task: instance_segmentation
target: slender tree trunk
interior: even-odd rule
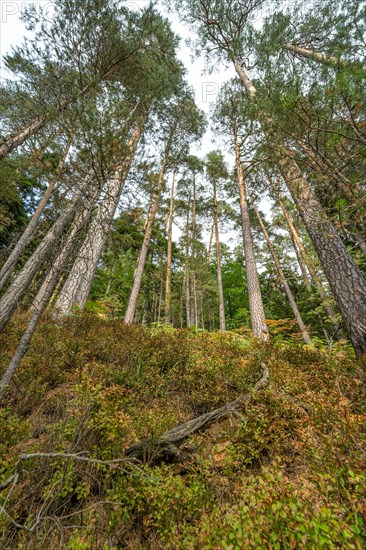
[[[12,273],[13,269],[29,242],[32,238],[38,226],[38,222],[51,195],[62,171],[71,146],[72,138],[70,138],[67,143],[64,153],[57,167],[55,176],[51,181],[45,193],[32,217],[22,235],[16,244],[13,250],[0,271],[0,288],[1,290]]]
[[[245,263],[249,302],[252,329],[254,336],[264,340],[269,338],[268,330],[266,326],[264,308],[257,269],[251,230],[247,199],[247,188],[243,169],[241,161],[240,150],[237,133],[237,129],[233,125],[233,131],[235,151],[236,162],[237,180],[239,193],[242,229]]]
[[[268,144],[273,153],[285,181],[298,207],[306,228],[311,238],[348,330],[357,357],[360,358],[366,354],[366,280],[342,242],[332,224],[327,218],[323,209],[311,188],[310,184],[303,176],[291,152],[281,140],[274,140],[265,132]],[[255,99],[256,89],[234,57],[233,62],[239,76],[251,100]],[[273,126],[271,118],[263,112],[259,117],[260,121]]]
[[[98,184],[94,189],[94,192],[84,201],[80,210],[76,215],[71,225],[71,227],[64,244],[54,260],[48,274],[39,289],[30,309],[33,313],[37,309],[38,305],[43,299],[43,297],[48,288],[51,279],[55,270],[63,275],[67,270],[67,264],[70,256],[69,252],[70,246],[74,252],[78,244],[80,244],[80,236],[88,222],[92,211],[99,194],[100,194],[100,188]]]
[[[192,288],[193,322],[194,326],[198,327],[198,315],[196,279],[196,228],[197,222],[196,207],[197,203],[196,182],[196,176],[193,171],[193,193],[192,216],[192,236],[191,241],[192,245],[192,265],[193,269],[192,278]]]
[[[175,174],[173,171],[172,177],[169,212],[168,227],[167,259],[166,281],[165,286],[165,322],[169,324],[171,321],[171,285],[172,263],[172,234],[173,222],[174,200]]]
[[[159,177],[157,189],[151,209],[147,219],[147,221],[143,243],[141,248],[136,268],[131,292],[124,319],[126,323],[133,324],[137,305],[138,296],[140,291],[143,273],[144,269],[153,227],[158,208],[160,196],[163,185],[164,179],[168,158],[169,147],[167,147],[161,169]]]
[[[211,251],[213,238],[215,226],[214,222],[213,221],[211,229],[210,236],[207,253],[207,264],[209,265],[211,258]]]
[[[186,242],[185,261],[184,284],[185,294],[186,316],[186,326],[189,327],[192,325],[191,319],[190,296],[190,276],[189,269],[190,271],[189,258],[189,218],[190,214],[191,198],[190,193],[189,196],[187,206],[186,229]]]
[[[356,64],[351,62],[345,61],[333,56],[329,56],[312,50],[294,45],[289,43],[284,45],[283,44],[283,48],[293,53],[298,55],[318,62],[322,64],[332,66],[336,68],[345,68],[351,66],[356,66]],[[361,65],[361,67],[366,73],[366,65]]]
[[[27,350],[37,326],[38,322],[50,299],[59,281],[62,267],[61,263],[53,265],[50,271],[46,277],[44,290],[40,301],[36,304],[26,330],[21,338],[17,349],[11,361],[0,382],[0,402],[1,402],[14,375],[21,361]],[[66,246],[64,249],[64,260],[67,261],[73,249],[73,239],[68,239]]]
[[[216,256],[217,272],[218,289],[219,305],[219,315],[220,331],[226,331],[225,311],[224,298],[222,278],[221,259],[219,232],[218,212],[216,183],[214,181],[213,190],[213,207],[215,231]]]
[[[87,301],[99,259],[103,251],[109,230],[113,220],[124,184],[137,149],[148,115],[146,113],[143,118],[136,126],[128,143],[126,156],[110,180],[106,193],[90,226],[83,244],[55,305],[55,310],[60,314],[65,315],[70,314],[75,307],[83,310]]]
[[[54,250],[58,245],[61,236],[74,217],[82,200],[88,196],[88,190],[91,181],[88,177],[75,193],[72,199],[30,258],[10,286],[7,291],[0,300],[0,331],[4,328],[30,284],[42,265],[53,255]]]
[[[328,302],[328,298],[324,289],[323,285],[317,272],[310,261],[301,240],[297,230],[294,225],[283,201],[282,197],[278,193],[277,197],[288,226],[290,234],[294,240],[307,267],[321,299],[324,305],[325,311],[333,326],[334,333],[337,333],[339,329],[339,324],[336,317],[336,313]]]
[[[283,287],[292,309],[296,321],[300,331],[303,339],[306,344],[311,344],[311,339],[302,318],[291,290],[281,266],[280,262],[265,226],[261,216],[252,198],[250,197],[252,205],[258,220],[272,257],[278,273],[278,275]]]

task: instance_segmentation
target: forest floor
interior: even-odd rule
[[[298,342],[272,339],[268,344],[258,343],[246,332],[211,333],[157,326],[144,328],[86,315],[65,319],[56,323],[46,317],[40,325],[0,414],[0,548],[5,549],[159,549],[366,548],[366,423],[365,390],[358,377],[356,363],[346,349],[324,350],[307,347]],[[165,431],[237,399],[241,394],[248,397],[231,415],[220,419],[182,441],[177,452],[155,445]],[[0,337],[1,370],[8,364],[26,320],[18,317]],[[137,458],[125,453],[129,446],[141,440],[146,441],[143,455]],[[269,385],[251,392],[266,365],[270,373]]]

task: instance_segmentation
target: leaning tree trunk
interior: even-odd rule
[[[308,257],[297,230],[293,223],[284,203],[282,198],[278,193],[277,198],[285,218],[291,235],[300,252],[300,254],[308,269],[314,284],[322,301],[326,313],[333,326],[334,335],[339,331],[339,324],[335,312],[332,307],[328,302],[329,301],[319,276]]]
[[[210,233],[210,235],[207,252],[207,263],[209,266],[211,259],[211,251],[213,238],[215,226],[214,222],[213,221]]]
[[[322,64],[331,66],[337,68],[357,67],[359,65],[356,63],[342,60],[334,56],[331,56],[305,48],[288,43],[284,45],[283,44],[283,48],[289,51],[294,54],[310,59]],[[362,70],[366,72],[366,65],[360,65]]]
[[[42,241],[8,289],[0,301],[0,332],[4,328],[33,279],[43,264],[53,256],[54,250],[57,246],[62,234],[66,229],[74,217],[82,200],[88,196],[88,189],[90,185],[90,178],[87,178],[75,193],[72,199]]]
[[[169,215],[168,224],[168,232],[167,255],[167,268],[166,272],[165,295],[165,322],[169,324],[171,321],[171,286],[172,264],[172,235],[173,221],[174,199],[175,173],[173,171],[172,179],[170,199]]]
[[[286,156],[277,153],[277,159],[281,172],[297,206],[321,262],[322,267],[330,285],[346,325],[358,359],[366,353],[366,280],[339,237],[332,223],[328,220],[324,211],[306,179],[302,175],[301,171],[293,159],[290,151],[285,150]]]
[[[300,169],[291,153],[281,139],[273,138],[266,132],[265,134],[269,147],[273,153],[288,188],[292,195],[309,234],[346,325],[357,357],[361,358],[366,352],[366,280],[339,237],[333,225],[329,220],[309,183],[303,176]],[[239,62],[233,58],[235,68],[251,100],[255,100],[256,88],[246,74]],[[268,114],[261,112],[257,118],[265,125],[274,126]]]
[[[29,242],[32,238],[38,226],[38,222],[51,195],[62,171],[71,146],[72,139],[70,138],[67,143],[64,153],[57,167],[55,176],[50,183],[45,193],[32,217],[22,235],[16,244],[13,250],[4,264],[0,271],[0,289],[2,289],[9,277],[11,275],[16,264]]]
[[[64,266],[73,251],[74,239],[69,238],[63,250],[63,261],[54,263],[51,267],[42,286],[43,290],[38,302],[34,303],[32,314],[25,332],[21,338],[17,349],[11,361],[0,382],[0,402],[2,401],[10,383],[19,366],[20,363],[27,350],[37,326],[38,322],[50,299],[57,285]],[[74,226],[73,230],[81,229],[79,224],[79,227]]]
[[[240,150],[237,133],[237,130],[234,124],[233,129],[236,162],[237,180],[239,193],[242,229],[245,263],[249,302],[252,329],[254,336],[264,340],[269,338],[268,330],[266,326],[264,308],[257,269],[253,242],[251,232],[251,228],[247,200],[247,189],[243,167],[241,161]]]
[[[0,160],[6,157],[10,152],[18,147],[46,126],[46,125],[52,118],[51,114],[37,117],[28,125],[15,132],[12,132],[2,138],[0,142]],[[55,114],[60,114],[68,108],[69,106],[80,98],[86,95],[92,86],[90,83],[89,85],[85,86],[76,97],[64,100],[57,105],[55,109]]]
[[[55,270],[60,274],[59,287],[63,274],[69,270],[67,269],[70,256],[69,250],[75,251],[80,244],[81,236],[85,234],[84,230],[89,221],[91,213],[95,205],[95,203],[101,191],[100,185],[95,185],[94,191],[90,195],[87,200],[83,201],[80,209],[72,223],[71,227],[64,244],[54,260],[48,274],[42,283],[32,304],[30,310],[35,312],[39,304],[43,300],[44,294],[48,291],[49,284]],[[55,292],[58,291],[56,287]]]
[[[95,217],[91,223],[82,246],[54,307],[59,314],[70,314],[75,307],[83,309],[87,300],[100,256],[104,248],[106,240],[119,200],[125,180],[136,152],[137,148],[147,117],[147,112],[143,120],[137,124],[128,144],[127,154],[123,162],[116,170],[112,177]]]
[[[320,155],[311,148],[299,140],[294,138],[298,146],[302,149],[312,165],[316,170],[320,170],[329,180],[334,181],[339,191],[343,197],[355,204],[356,194],[359,190],[356,186],[345,177],[340,170],[336,167],[325,157]],[[351,220],[345,224],[348,226],[347,232],[360,250],[366,255],[366,239],[364,233],[364,226],[360,227],[359,224],[354,222],[354,220]]]
[[[226,329],[225,311],[224,298],[222,277],[221,260],[221,256],[219,234],[218,210],[217,199],[216,183],[214,181],[213,198],[213,211],[214,215],[215,237],[216,253],[217,275],[218,286],[219,308],[219,317],[220,331],[225,331]]]
[[[291,290],[281,266],[280,262],[260,214],[252,198],[250,196],[252,205],[258,220],[272,257],[278,273],[278,275],[293,312],[294,316],[300,331],[303,339],[306,344],[311,344],[311,339],[304,322],[302,318],[294,297]]]
[[[143,273],[151,237],[153,225],[157,212],[167,164],[168,158],[168,152],[166,151],[159,176],[157,189],[147,221],[143,243],[141,248],[136,268],[131,292],[124,319],[126,323],[133,324],[136,311],[138,298],[141,286]]]

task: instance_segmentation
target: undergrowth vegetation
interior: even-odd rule
[[[269,344],[258,343],[247,334],[229,332],[224,334],[156,326],[145,328],[83,315],[56,322],[46,318],[42,321],[8,396],[7,405],[0,410],[1,548],[103,550],[173,548],[182,549],[365,548],[366,476],[364,388],[357,375],[357,365],[347,350],[312,349],[300,343],[273,339]],[[154,443],[161,434],[185,421],[225,404],[250,391],[261,374],[261,363],[268,365],[271,380],[267,388],[252,394],[247,404],[234,414],[185,440],[179,457],[157,455]],[[16,319],[0,337],[1,366],[4,370],[14,351],[25,320]],[[142,439],[148,440],[144,460],[134,460],[123,454],[130,445]]]

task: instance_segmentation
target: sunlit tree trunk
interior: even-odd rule
[[[62,157],[57,167],[55,175],[49,184],[46,191],[26,228],[0,271],[0,289],[2,289],[12,272],[17,262],[32,238],[38,226],[38,222],[61,174],[68,154],[71,146],[72,139],[70,138],[67,143]]]
[[[293,312],[296,321],[300,331],[303,339],[306,344],[311,344],[311,339],[302,318],[294,297],[291,290],[281,266],[280,262],[265,226],[261,216],[252,198],[251,201],[252,205],[255,212],[261,228],[274,262],[280,280]]]

